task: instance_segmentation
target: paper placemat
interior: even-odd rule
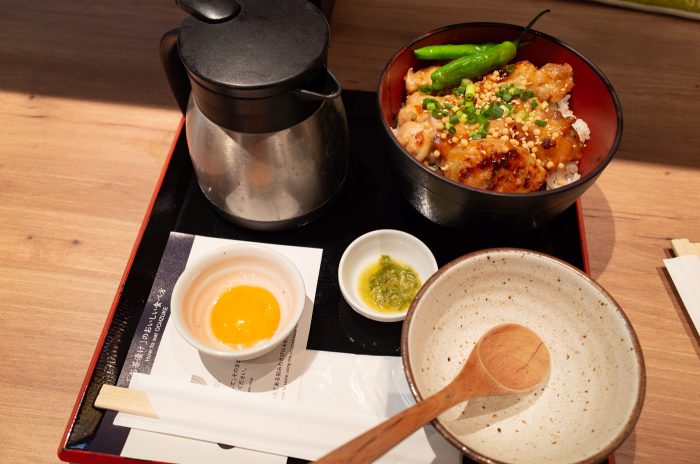
[[[322,254],[321,249],[264,244],[286,255],[300,269],[307,291],[307,305],[295,333],[276,350],[258,359],[244,362],[202,358],[179,334],[173,325],[167,324],[170,291],[188,261],[212,249],[235,241],[172,232],[144,312],[129,352],[118,386],[128,386],[133,374],[141,373],[175,381],[205,385],[209,388],[238,390],[253,397],[285,402],[312,401],[330,408],[339,404],[346,404],[368,414],[385,417],[401,410],[414,401],[407,385],[399,357],[370,356],[308,351],[306,347]],[[120,418],[115,422],[115,414],[108,412],[95,440],[110,443],[116,454],[129,458],[186,463],[221,463],[280,464],[288,462],[287,457],[154,432],[118,426],[126,423]],[[439,462],[460,462],[461,454],[429,426],[422,433],[423,448],[431,455],[415,454],[422,459],[404,462],[422,462],[435,460],[435,449],[440,453]]]

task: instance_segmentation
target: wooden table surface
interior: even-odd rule
[[[159,64],[156,46],[163,32],[178,25],[184,16],[170,1],[152,2],[75,1],[67,2],[5,0],[0,11],[0,290],[0,462],[52,462],[87,367],[180,118]],[[471,21],[498,21],[523,24],[536,12],[548,6],[553,10],[536,27],[569,43],[599,66],[615,86],[624,108],[625,134],[616,158],[583,198],[583,203],[592,274],[621,304],[638,333],[646,361],[648,386],[644,408],[636,429],[617,452],[618,463],[700,463],[700,366],[698,338],[664,271],[662,259],[669,255],[669,238],[686,237],[700,242],[700,133],[697,112],[700,94],[700,23],[586,2],[536,0],[517,2],[338,0],[333,14],[330,66],[347,89],[374,90],[381,69],[394,50],[418,34],[446,24]]]

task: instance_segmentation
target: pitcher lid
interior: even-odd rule
[[[180,29],[178,41],[178,51],[181,59],[191,76],[203,86],[218,93],[241,97],[258,98],[277,94],[295,89],[312,79],[325,64],[329,38],[329,26],[323,13],[307,0],[220,0],[213,2],[190,0],[181,0],[177,3],[193,15],[185,19]]]

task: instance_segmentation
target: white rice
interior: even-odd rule
[[[567,163],[562,167],[555,170],[548,174],[547,179],[547,190],[549,190],[566,185],[580,179],[580,175],[578,172],[578,161]]]
[[[584,120],[576,118],[573,112],[569,106],[569,102],[571,95],[569,94],[560,100],[561,101],[556,102],[557,108],[564,117],[573,117],[577,119],[572,125],[578,134],[581,141],[585,143],[586,141],[590,139],[590,130],[587,124]]]
[[[567,163],[562,167],[560,167],[548,174],[547,181],[547,190],[563,186],[578,180],[581,176],[578,172],[578,161]],[[571,125],[577,133],[581,141],[585,143],[590,137],[590,128],[584,120],[576,118],[569,106],[570,94],[556,103],[556,109],[565,117],[573,117],[577,119]]]

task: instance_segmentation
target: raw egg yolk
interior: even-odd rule
[[[236,349],[250,347],[264,340],[271,338],[277,329],[280,321],[280,310],[278,302],[274,295],[262,287],[241,285],[233,287],[222,293],[214,304],[211,315],[211,325],[215,337],[224,343]]]

